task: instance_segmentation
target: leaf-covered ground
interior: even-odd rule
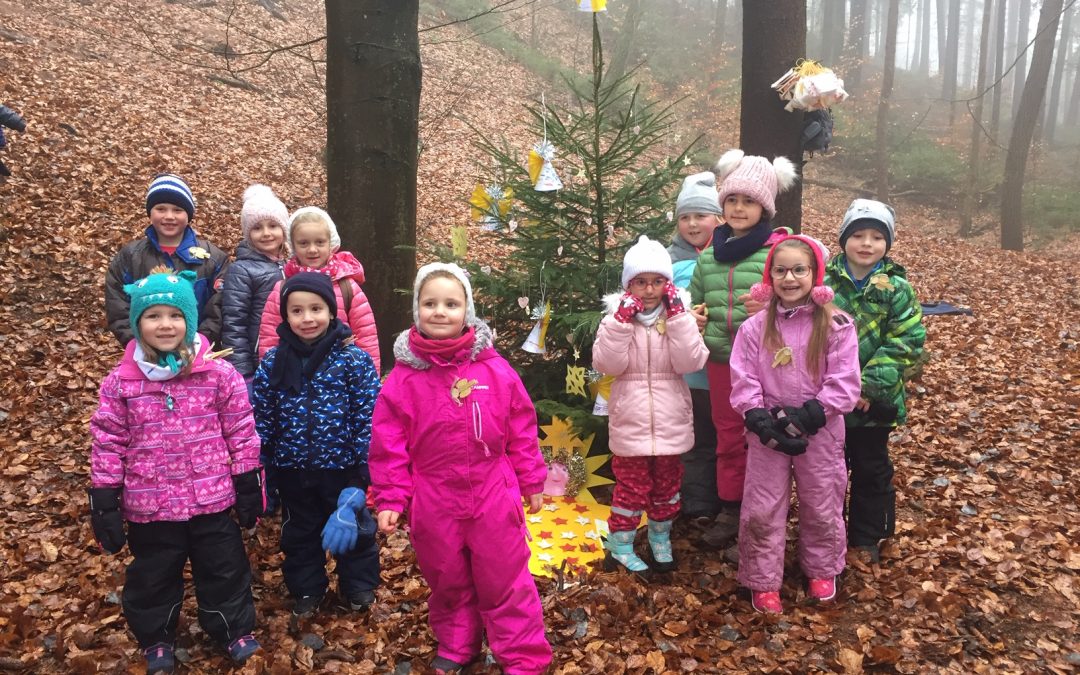
[[[250,181],[268,182],[291,207],[324,201],[322,95],[317,86],[320,64],[276,57],[260,70],[239,73],[255,90],[222,85],[193,63],[224,63],[202,50],[233,39],[238,53],[319,35],[318,3],[279,2],[290,22],[273,20],[255,3],[136,0],[0,0],[0,101],[16,107],[30,122],[27,134],[13,134],[4,158],[16,175],[0,186],[0,555],[0,670],[35,672],[140,672],[141,665],[117,603],[126,556],[97,556],[85,511],[89,420],[100,380],[120,354],[102,319],[102,276],[110,254],[144,227],[141,198],[151,175],[166,168],[188,176],[198,197],[200,230],[227,249],[238,241],[239,195]],[[789,611],[779,619],[762,618],[737,596],[732,567],[698,544],[702,525],[682,521],[675,536],[680,570],[650,587],[624,576],[600,574],[539,583],[558,673],[660,673],[729,671],[1070,672],[1080,664],[1077,622],[1080,618],[1078,481],[1080,300],[1076,267],[1080,241],[1063,239],[1055,249],[1020,254],[997,251],[992,242],[956,239],[955,213],[902,201],[897,254],[923,299],[944,299],[974,309],[975,317],[927,317],[931,360],[913,389],[912,424],[898,432],[893,445],[899,494],[897,533],[879,566],[852,559],[839,603],[825,608],[806,605],[792,554],[784,594]],[[261,639],[267,648],[244,672],[422,672],[434,651],[426,620],[426,588],[403,536],[385,541],[379,603],[368,616],[351,615],[332,606],[305,625],[291,625],[276,552],[276,520],[269,520],[250,543]],[[450,225],[467,222],[463,201],[479,170],[465,120],[485,132],[506,132],[523,148],[536,140],[520,134],[523,101],[554,88],[475,42],[446,42],[457,28],[425,33],[426,47],[418,227],[424,240],[447,243]],[[849,194],[809,186],[804,194],[806,230],[831,243]],[[201,635],[189,597],[179,638],[189,673],[219,672],[229,666]],[[717,139],[732,139],[736,111],[716,105],[715,117],[700,121]],[[842,184],[828,158],[811,163],[806,175]],[[496,255],[474,229],[470,251],[479,258]],[[236,56],[241,67],[259,58]]]

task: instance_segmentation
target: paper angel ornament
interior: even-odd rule
[[[556,173],[552,164],[555,153],[554,145],[545,140],[534,145],[529,154],[528,163],[529,174],[535,190],[539,192],[555,191],[563,188],[563,184]]]
[[[473,220],[481,223],[484,229],[493,230],[498,229],[509,213],[513,197],[513,190],[496,184],[484,185],[477,183],[470,197],[471,213]]]

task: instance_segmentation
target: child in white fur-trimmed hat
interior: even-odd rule
[[[612,466],[616,481],[608,523],[610,534],[604,544],[607,551],[605,566],[609,571],[620,566],[632,573],[644,575],[651,571],[666,572],[676,568],[670,538],[672,525],[681,508],[679,492],[684,470],[680,456],[693,446],[693,424],[688,386],[681,376],[701,369],[708,355],[693,316],[685,308],[686,296],[672,284],[672,262],[663,245],[643,236],[624,254],[622,278],[624,293],[606,296],[607,313],[601,321],[593,348],[593,368],[614,378],[609,401],[609,445],[613,453]],[[651,567],[634,552],[635,533],[643,512],[648,518],[648,539],[652,556]]]

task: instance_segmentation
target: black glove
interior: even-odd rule
[[[870,420],[881,423],[890,423],[895,421],[899,411],[897,406],[885,401],[872,400],[869,410],[865,413]]]
[[[815,399],[807,400],[801,407],[789,406],[773,409],[773,414],[779,423],[779,427],[790,437],[797,438],[813,435],[827,423],[822,405]]]
[[[103,550],[111,554],[117,553],[124,547],[126,540],[123,518],[119,510],[122,488],[89,488],[88,493],[90,505],[92,528],[96,539]]]
[[[262,466],[247,472],[232,476],[236,497],[235,509],[238,523],[242,528],[247,529],[253,528],[256,524],[260,515],[265,511],[266,506]]]
[[[808,441],[804,438],[790,438],[778,428],[778,422],[769,411],[763,408],[757,408],[749,410],[745,417],[745,425],[747,429],[756,435],[765,446],[791,456],[796,456],[804,453],[808,445]]]

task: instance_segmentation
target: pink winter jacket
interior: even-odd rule
[[[376,325],[371,307],[361,287],[365,279],[362,264],[348,251],[339,251],[333,254],[333,258],[338,267],[334,285],[339,320],[351,328],[355,337],[355,344],[369,354],[374,362],[377,372],[381,372],[380,355]],[[278,345],[277,327],[282,321],[280,310],[280,291],[283,281],[278,281],[267,298],[260,320],[258,350],[261,359],[270,348]],[[353,295],[347,313],[339,282],[343,278],[352,287]]]
[[[99,407],[90,420],[92,487],[122,488],[122,515],[131,522],[184,521],[198,515],[221,512],[235,504],[235,492],[231,477],[258,468],[260,447],[243,378],[225,359],[204,360],[210,341],[199,335],[199,349],[190,374],[163,381],[149,381],[134,360],[136,341],[129,342],[121,361],[101,384]]]
[[[475,321],[476,340],[471,350],[462,353],[451,362],[430,363],[412,352],[408,344],[408,330],[400,334],[395,343],[396,366],[391,371],[377,399],[373,416],[369,463],[376,511],[389,510],[401,513],[420,503],[435,505],[438,514],[448,518],[463,519],[474,517],[490,499],[513,499],[522,518],[521,496],[542,493],[547,470],[539,448],[535,409],[516,371],[493,349],[491,329],[481,321]],[[461,378],[477,381],[468,394],[455,403],[450,394],[454,383]]]
[[[700,370],[708,360],[708,352],[692,314],[687,312],[666,321],[662,315],[655,326],[647,327],[639,322],[621,323],[612,316],[622,294],[613,294],[604,298],[609,312],[602,320],[593,347],[593,367],[602,373],[615,376],[609,402],[609,446],[614,455],[627,457],[683,454],[692,448],[694,439],[691,396],[683,375]],[[662,320],[664,324],[663,334],[656,328]]]
[[[824,372],[812,378],[807,365],[807,349],[812,330],[813,304],[797,308],[790,316],[780,308],[777,314],[777,323],[784,344],[792,349],[792,358],[789,364],[773,366],[776,355],[763,347],[762,340],[768,312],[763,310],[745,321],[737,332],[730,359],[732,386],[730,401],[733,408],[741,414],[755,408],[771,409],[776,406],[800,406],[808,400],[817,399],[823,406],[827,420],[826,428],[833,437],[843,440],[844,414],[852,411],[860,396],[861,380],[855,324],[847,314],[835,312],[822,367]],[[749,435],[751,442],[758,443],[756,436]]]

